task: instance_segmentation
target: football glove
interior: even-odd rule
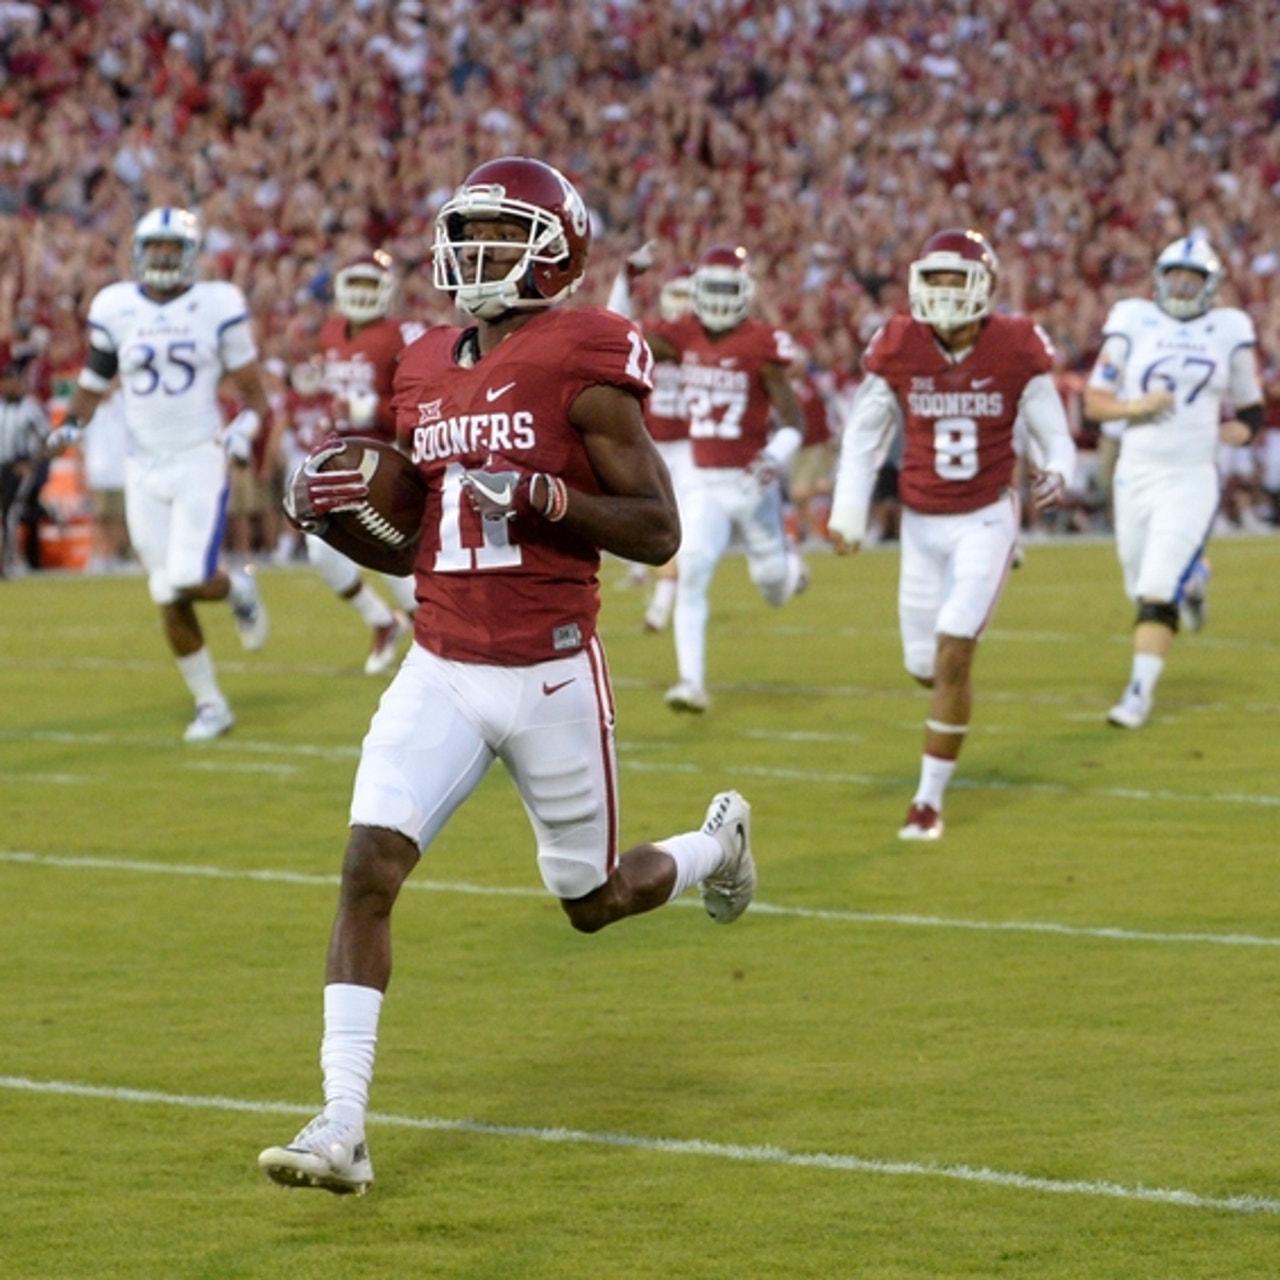
[[[486,520],[508,520],[529,510],[529,477],[516,470],[492,471],[474,469],[463,472],[461,482],[475,510]]]
[[[1033,509],[1038,512],[1060,505],[1066,496],[1066,484],[1063,476],[1055,471],[1033,470],[1030,475],[1030,495]]]
[[[320,467],[331,458],[342,453],[346,446],[342,439],[335,436],[328,439],[294,469],[286,480],[282,503],[285,513],[293,524],[307,533],[320,533],[329,515],[335,512],[359,509],[368,500],[369,488],[364,475],[358,470],[320,471]]]
[[[228,460],[243,467],[251,462],[253,442],[259,431],[261,424],[261,418],[255,410],[245,408],[224,427],[221,440],[224,452]]]
[[[69,449],[79,445],[84,435],[84,428],[76,423],[67,423],[51,432],[45,443],[45,450],[51,456],[57,456]]]
[[[777,460],[763,450],[753,459],[744,472],[743,487],[749,492],[765,492],[778,480],[782,469]]]

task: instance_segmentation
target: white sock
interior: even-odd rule
[[[319,1061],[323,1075],[326,1116],[363,1128],[373,1070],[380,1012],[384,994],[376,989],[351,984],[331,983],[324,987],[324,1030]]]
[[[673,901],[689,888],[713,873],[724,859],[724,851],[717,839],[698,831],[674,836],[654,843],[673,857],[677,867],[676,882],[668,901]]]
[[[1139,653],[1134,655],[1132,670],[1131,687],[1144,700],[1151,700],[1157,683],[1163,670],[1164,659],[1154,654]]]
[[[677,583],[675,578],[658,578],[655,582],[652,598],[645,615],[645,621],[658,630],[665,629],[670,620],[674,604]]]
[[[212,657],[207,647],[202,647],[194,653],[183,657],[177,657],[176,661],[180,672],[197,705],[212,703],[224,705],[226,701],[217,681]]]
[[[370,627],[388,626],[393,620],[393,614],[386,602],[366,585],[362,584],[357,594],[351,598],[350,603]]]
[[[956,759],[946,759],[926,754],[922,758],[920,781],[912,804],[928,805],[936,811],[941,813],[944,793],[957,764]]]

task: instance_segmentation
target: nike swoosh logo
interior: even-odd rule
[[[542,687],[542,691],[545,696],[549,696],[562,689],[573,682],[575,678],[570,678],[554,684],[543,682]]]
[[[972,389],[977,390],[984,388],[994,382],[994,377],[987,377],[985,378],[972,380]]]
[[[500,387],[494,388],[488,388],[485,393],[486,402],[491,404],[516,385],[514,380]]]
[[[488,483],[484,477],[472,472],[468,478],[468,484],[496,506],[510,506],[514,492],[514,486],[505,482],[499,482],[496,486]]]

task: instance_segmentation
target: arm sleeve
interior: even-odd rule
[[[1253,346],[1242,346],[1234,349],[1231,355],[1229,370],[1229,400],[1236,410],[1263,403],[1263,393],[1258,376],[1257,353]]]
[[[1030,459],[1039,469],[1056,472],[1070,483],[1076,468],[1076,450],[1070,431],[1063,402],[1051,375],[1046,373],[1035,376],[1027,383],[1019,402],[1019,411],[1027,425],[1031,445]]]
[[[860,543],[865,537],[871,495],[878,470],[902,418],[901,408],[890,384],[876,374],[869,374],[857,390],[842,433],[829,526],[849,543]]]

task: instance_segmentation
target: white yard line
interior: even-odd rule
[[[1072,1195],[1246,1214],[1280,1214],[1280,1200],[1251,1196],[1218,1197],[1182,1189],[1124,1185],[1105,1181],[1061,1180],[966,1165],[945,1165],[928,1162],[871,1159],[849,1154],[796,1152],[777,1147],[717,1143],[698,1139],[679,1139],[520,1125],[502,1125],[455,1118],[417,1117],[371,1112],[368,1118],[371,1128],[388,1127],[470,1134],[482,1137],[612,1147],[681,1156],[873,1176],[914,1177],[948,1180],[1023,1191]],[[66,1096],[123,1104],[271,1115],[310,1117],[316,1107],[291,1103],[254,1101],[215,1096],[196,1096],[71,1082],[0,1076],[0,1088],[11,1091]]]

